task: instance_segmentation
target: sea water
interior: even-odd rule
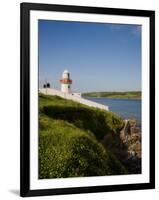
[[[109,106],[109,110],[119,115],[124,119],[136,119],[139,126],[141,126],[141,100],[135,99],[137,100],[131,99],[114,99],[99,97],[101,98],[89,97],[83,97],[89,100],[94,101],[101,104]]]

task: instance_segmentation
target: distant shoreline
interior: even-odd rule
[[[98,99],[103,98],[108,99],[112,99],[121,100],[119,99],[128,100],[141,100],[141,98],[132,98],[118,97],[101,97],[89,96],[83,95],[83,97],[94,98],[100,98]]]
[[[95,92],[83,93],[82,96],[85,97],[91,97],[102,98],[117,99],[137,100],[141,100],[141,92],[139,91],[129,91],[131,92],[127,91],[129,92]]]

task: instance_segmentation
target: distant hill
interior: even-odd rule
[[[129,91],[125,92],[97,92],[83,93],[82,96],[93,97],[103,97],[108,98],[123,99],[141,99],[141,91]]]

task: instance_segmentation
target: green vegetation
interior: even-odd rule
[[[123,99],[141,99],[141,91],[131,91],[129,92],[95,92],[85,93],[81,94],[84,96],[93,97],[103,97],[108,98]]]
[[[90,107],[68,100],[55,96],[46,96],[39,93],[39,178],[49,178],[94,176],[125,174],[127,172],[124,167],[111,151],[103,147],[101,141],[106,134],[110,133],[114,135],[117,135],[123,126],[123,122],[121,118],[110,112]]]

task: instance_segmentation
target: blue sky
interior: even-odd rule
[[[50,82],[53,87],[60,90],[60,85],[59,80],[63,71],[66,69],[70,71],[71,77],[73,81],[72,90],[79,92],[104,91],[134,91],[141,90],[141,27],[137,25],[104,24],[100,23],[70,22],[47,20],[39,20],[38,28],[39,40],[39,85],[42,86],[45,81]]]

